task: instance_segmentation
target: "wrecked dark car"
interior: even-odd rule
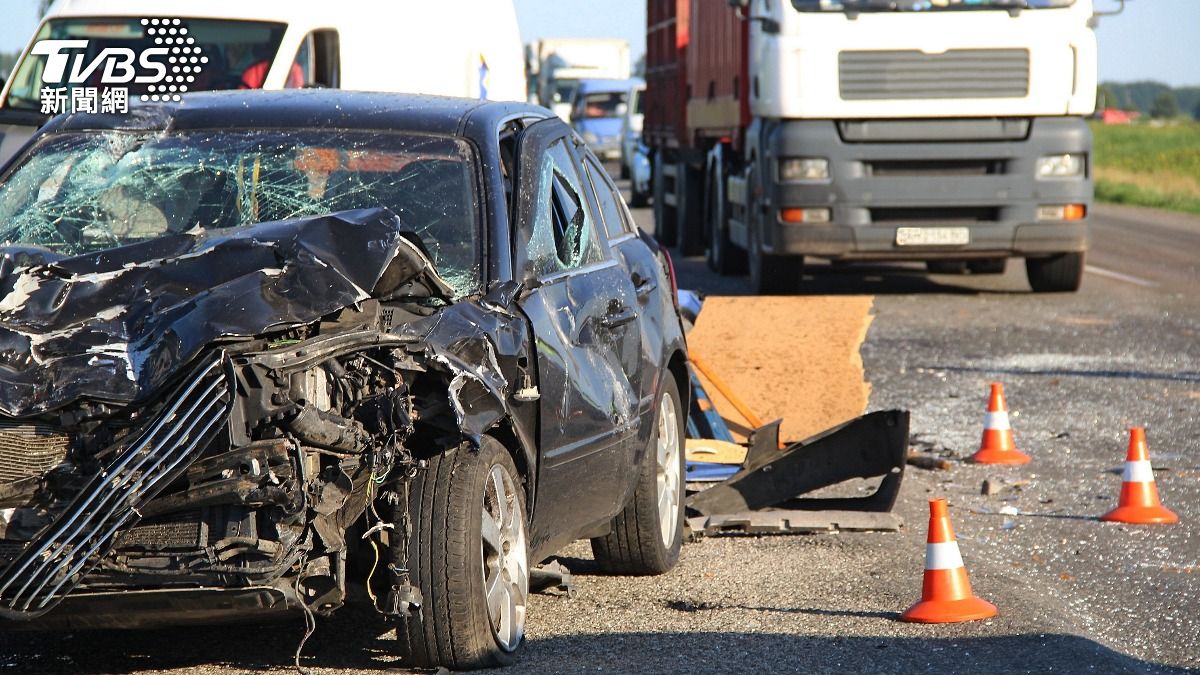
[[[677,561],[683,521],[683,434],[688,368],[669,261],[635,226],[615,186],[576,135],[544,109],[518,104],[310,90],[194,95],[177,104],[146,104],[125,115],[72,115],[53,119],[0,177],[0,628],[129,628],[158,623],[245,621],[294,610],[314,621],[346,603],[348,587],[363,589],[378,611],[398,623],[399,648],[411,665],[463,668],[506,664],[522,643],[531,568],[573,540],[589,537],[600,567],[623,575],[663,573]]]

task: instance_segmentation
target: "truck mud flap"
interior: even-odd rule
[[[868,414],[779,450],[779,421],[763,426],[751,434],[747,456],[741,470],[727,480],[687,497],[686,506],[696,515],[687,521],[693,534],[714,534],[722,532],[789,533],[846,530],[898,530],[901,518],[890,512],[898,496],[906,461],[909,427],[909,412],[894,410]],[[861,497],[804,498],[800,496],[849,480],[880,478],[880,484],[872,495]]]

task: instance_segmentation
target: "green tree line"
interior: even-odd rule
[[[1127,83],[1103,82],[1098,89],[1097,104],[1098,108],[1114,108],[1138,112],[1157,118],[1169,118],[1184,115],[1200,120],[1200,86],[1173,88],[1161,82],[1149,81],[1139,81]]]

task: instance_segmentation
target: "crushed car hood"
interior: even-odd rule
[[[23,265],[0,278],[0,411],[14,418],[42,413],[86,397],[124,405],[145,400],[211,343],[222,338],[254,337],[276,329],[309,324],[350,305],[374,297],[436,297],[449,301],[454,291],[440,278],[415,237],[405,234],[399,216],[377,207],[211,232],[199,230],[68,258],[25,248],[4,249],[10,270],[13,259]]]

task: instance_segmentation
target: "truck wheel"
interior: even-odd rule
[[[393,549],[394,565],[411,569],[412,581],[425,597],[421,611],[400,619],[396,637],[413,667],[444,667],[456,670],[509,665],[523,642],[529,577],[527,525],[522,484],[508,451],[496,440],[485,436],[478,451],[465,446],[429,459],[427,469],[418,473],[408,491],[413,530],[406,552]]]
[[[1040,293],[1059,292],[1075,292],[1080,288],[1085,267],[1085,255],[1081,252],[1076,252],[1041,258],[1027,258],[1025,262],[1028,281],[1034,292]]]
[[[619,175],[621,180],[629,180],[631,177],[631,173],[625,157],[623,153],[620,159],[620,171]]]
[[[968,265],[966,261],[945,260],[930,260],[926,262],[927,271],[933,274],[958,275],[966,274],[968,269]]]
[[[720,275],[745,274],[747,262],[745,252],[733,244],[729,237],[727,222],[726,201],[724,197],[724,188],[721,175],[717,174],[708,181],[706,220],[709,224],[709,240],[706,255],[708,266]]]
[[[749,229],[749,273],[752,289],[757,295],[776,295],[794,293],[799,289],[803,274],[804,258],[800,256],[782,256],[767,254],[762,249],[758,224],[752,224]]]
[[[664,161],[662,152],[656,152],[654,156],[652,179],[652,186],[654,202],[653,207],[655,225],[655,238],[664,246],[670,247],[674,245],[676,240],[675,208],[667,206],[664,196],[666,192],[665,177],[663,170]]]
[[[998,275],[1006,273],[1007,263],[1007,258],[991,258],[993,259],[971,260],[966,264],[970,272],[975,275]]]
[[[676,209],[678,242],[681,253],[685,256],[695,256],[704,253],[706,243],[702,215],[704,193],[701,173],[691,168],[685,163],[680,163],[677,170],[676,189],[677,205]]]
[[[679,392],[673,376],[666,372],[656,411],[656,417],[648,448],[643,459],[634,493],[624,510],[613,518],[611,532],[604,537],[592,538],[591,543],[594,557],[600,568],[609,573],[627,575],[652,575],[666,573],[677,563],[681,546],[684,515],[684,413]]]

